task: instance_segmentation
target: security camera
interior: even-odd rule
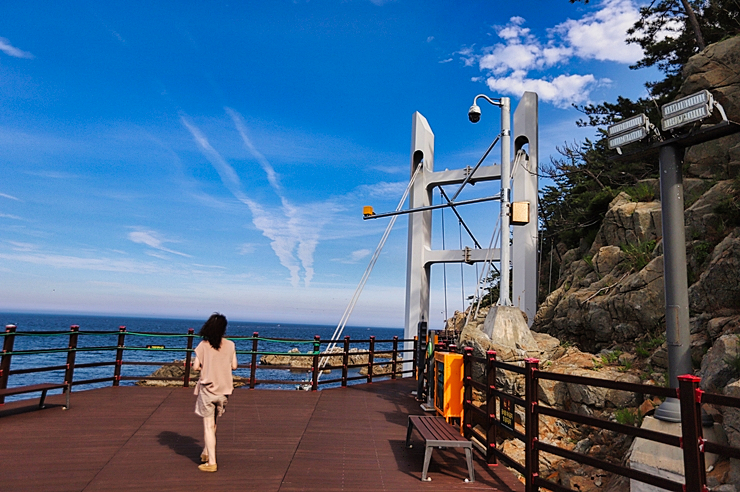
[[[481,110],[479,106],[475,104],[470,107],[468,114],[469,119],[471,123],[476,123],[480,120],[481,114]]]

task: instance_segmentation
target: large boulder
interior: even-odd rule
[[[710,263],[697,282],[689,288],[689,294],[690,308],[693,313],[724,312],[730,313],[740,311],[740,271],[740,232],[736,230],[715,247],[712,253]]]
[[[706,89],[711,91],[715,98],[724,108],[728,118],[734,121],[740,121],[740,35],[711,45],[704,50],[690,58],[683,68],[684,81],[680,90],[680,95],[685,96]]]
[[[577,341],[583,349],[595,352],[615,342],[630,341],[650,330],[663,318],[664,307],[663,278],[663,262],[661,256],[652,260],[641,270],[631,272],[626,264],[623,268],[627,270],[623,274],[618,265],[609,273],[584,287],[582,279],[580,289],[569,286],[567,281],[546,300],[544,310],[535,317],[534,329],[541,332],[546,332],[558,338]]]
[[[701,379],[700,385],[704,390],[716,392],[721,392],[730,380],[740,378],[740,335],[736,334],[728,334],[720,337],[709,350],[703,359],[701,365],[698,375]]]
[[[718,182],[694,201],[684,214],[685,220],[686,236],[687,240],[705,239],[709,236],[714,236],[718,234],[718,230],[725,227],[723,219],[717,212],[718,207],[731,196],[733,189],[733,180],[725,180]]]
[[[645,202],[634,202],[627,193],[621,192],[614,198],[610,204],[601,226],[591,247],[590,254],[596,255],[603,246],[617,246],[627,244],[637,244],[659,239],[662,235],[661,206],[659,201]]]
[[[521,310],[512,306],[493,306],[488,313],[483,325],[483,331],[500,352],[499,357],[505,360],[527,357],[528,352],[537,353],[540,349],[529,328]]]

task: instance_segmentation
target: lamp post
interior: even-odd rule
[[[621,158],[643,158],[658,152],[659,162],[663,244],[663,268],[665,303],[666,338],[669,368],[669,386],[678,389],[678,376],[693,373],[690,350],[690,334],[684,212],[684,199],[681,167],[683,162],[682,155],[685,148],[739,132],[740,126],[729,121],[721,105],[715,101],[710,91],[704,90],[661,106],[661,127],[664,132],[672,132],[687,125],[696,123],[712,116],[713,110],[717,109],[723,121],[708,128],[693,128],[686,133],[665,140],[661,139],[648,148]],[[644,114],[613,124],[608,128],[609,148],[616,148],[621,155],[620,146],[641,140],[647,136],[652,128]],[[678,398],[667,398],[655,412],[655,419],[677,423],[681,422],[680,404]]]
[[[500,209],[501,236],[500,257],[500,292],[498,305],[507,306],[513,306],[510,297],[510,218],[509,213],[511,197],[511,121],[510,98],[504,97],[497,99],[492,99],[485,95],[479,94],[474,99],[473,104],[470,108],[468,114],[469,120],[473,123],[477,123],[481,116],[481,110],[477,103],[478,98],[482,98],[491,104],[501,108],[501,186]]]

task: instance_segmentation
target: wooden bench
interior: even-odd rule
[[[41,396],[39,404],[40,409],[46,408],[44,404],[47,393],[47,391],[55,389],[64,389],[66,393],[66,404],[65,409],[68,409],[70,404],[70,389],[66,383],[61,383],[57,384],[53,383],[43,383],[39,384],[17,387],[12,388],[0,389],[0,397],[41,391]]]
[[[423,481],[432,481],[427,476],[428,469],[431,459],[432,451],[434,447],[456,447],[465,449],[469,478],[465,478],[465,482],[475,482],[473,463],[472,460],[472,442],[461,436],[458,430],[447,422],[443,417],[410,415],[408,422],[408,427],[406,441],[406,447],[412,447],[409,443],[413,429],[415,427],[424,440],[426,448],[421,479]]]

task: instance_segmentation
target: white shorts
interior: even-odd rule
[[[206,418],[214,416],[214,414],[221,417],[225,411],[225,407],[228,400],[228,395],[217,395],[208,390],[208,386],[200,385],[195,407],[195,413],[200,416]]]

